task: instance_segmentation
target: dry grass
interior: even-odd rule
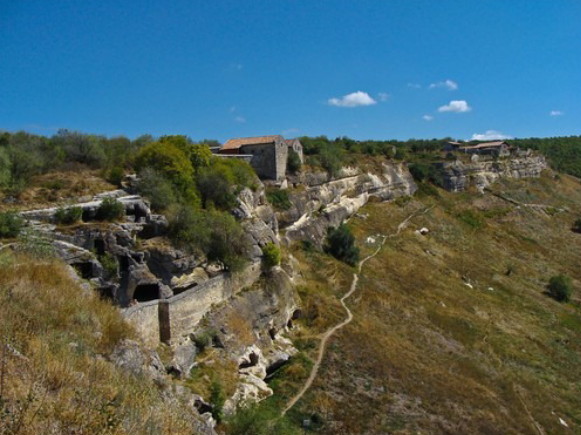
[[[364,266],[358,291],[350,303],[356,319],[333,340],[317,382],[298,408],[305,414],[315,412],[325,419],[324,433],[536,433],[541,426],[546,433],[561,433],[565,429],[558,421],[562,417],[574,432],[581,429],[581,315],[579,305],[581,290],[581,238],[570,231],[571,222],[581,214],[581,185],[568,177],[555,180],[547,175],[537,180],[504,182],[494,186],[522,202],[547,204],[558,208],[567,207],[569,211],[553,214],[513,205],[491,195],[451,194],[442,192],[435,208],[425,215],[417,215],[399,237],[388,240],[381,253]],[[403,208],[393,204],[372,204],[362,211],[369,214],[368,220],[353,220],[354,231],[362,245],[368,235],[393,232],[398,223],[413,211],[437,202],[429,197],[409,202]],[[549,277],[563,272],[573,278],[576,294],[572,304],[559,304],[543,294]],[[459,210],[474,210],[485,222],[477,229],[458,217]],[[427,236],[419,236],[413,231],[424,226],[431,230]]]
[[[30,181],[29,186],[20,193],[16,204],[5,204],[0,201],[0,211],[12,210],[16,209],[21,210],[27,210],[46,207],[51,207],[57,205],[66,205],[72,202],[76,202],[80,197],[85,197],[89,198],[98,193],[116,189],[116,187],[106,181],[100,176],[99,171],[83,169],[69,171],[53,172],[37,176]]]
[[[85,433],[123,434],[144,433],[192,433],[193,413],[177,403],[172,404],[176,408],[169,410],[160,392],[150,379],[139,378],[121,370],[108,361],[107,357],[121,340],[133,336],[131,329],[122,319],[117,309],[97,297],[92,291],[81,289],[61,263],[54,261],[40,261],[30,258],[2,253],[0,274],[0,415],[0,433],[36,434]]]

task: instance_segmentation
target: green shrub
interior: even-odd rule
[[[296,153],[293,149],[289,149],[288,153],[287,164],[287,171],[293,174],[294,174],[300,171],[302,165],[300,157],[297,152]]]
[[[11,178],[11,166],[10,157],[8,153],[5,148],[0,147],[0,189],[6,187],[10,184]]]
[[[118,166],[114,166],[116,167],[111,168],[108,173],[106,178],[110,183],[120,187],[124,176],[124,169]]]
[[[280,210],[288,210],[293,206],[289,198],[288,190],[275,188],[267,190],[266,195],[268,201],[275,209]]]
[[[116,199],[111,197],[106,197],[101,203],[97,211],[96,219],[103,221],[113,221],[121,219],[125,213],[125,206]]]
[[[104,270],[107,277],[110,278],[116,277],[118,273],[118,265],[116,256],[108,252],[98,257],[99,261],[103,267]]]
[[[231,190],[231,175],[225,167],[213,166],[214,167],[205,168],[200,171],[196,179],[196,183],[201,196],[202,204],[203,208],[210,208],[213,206],[223,210],[229,210],[235,207],[237,203],[236,197]]]
[[[280,264],[281,260],[281,255],[280,248],[276,244],[272,243],[268,243],[262,248],[263,258],[262,257],[264,267],[267,269],[271,269],[273,267]]]
[[[557,275],[550,278],[549,283],[547,287],[549,296],[550,296],[557,301],[562,302],[569,302],[572,292],[572,285],[571,278],[565,275]]]
[[[213,417],[218,423],[222,422],[224,416],[223,412],[223,408],[226,398],[226,396],[222,384],[215,378],[210,385],[210,397],[209,399],[213,406],[211,412]]]
[[[24,220],[20,216],[13,212],[5,212],[0,214],[0,238],[10,238],[18,236],[24,224]]]
[[[347,225],[343,224],[336,228],[330,228],[328,231],[327,239],[325,247],[325,251],[340,260],[352,266],[356,265],[359,260],[359,250],[355,245],[355,239]]]
[[[433,164],[427,163],[422,163],[418,162],[409,164],[409,170],[415,181],[420,182],[418,183],[428,182],[432,183],[438,186],[443,186],[443,178],[441,173],[437,166]]]
[[[397,147],[394,155],[394,159],[399,160],[406,160],[407,158],[407,151],[405,148],[401,147]]]
[[[169,214],[169,236],[175,244],[188,251],[205,254],[209,261],[221,261],[226,268],[233,271],[240,270],[247,261],[250,248],[250,240],[240,225],[230,214],[225,212],[200,210],[190,206],[180,206]]]
[[[139,172],[146,168],[151,168],[155,170],[171,181],[173,185],[177,187],[180,192],[187,192],[193,185],[193,180],[194,170],[188,156],[181,150],[170,143],[154,142],[145,146],[138,152],[135,163]]]
[[[574,223],[572,227],[572,231],[576,232],[577,233],[581,233],[581,217],[574,222]]]
[[[150,202],[151,207],[155,212],[159,212],[178,202],[178,195],[172,183],[161,173],[151,168],[146,168],[139,174],[138,189],[139,193],[147,198]]]
[[[212,330],[201,332],[194,335],[193,341],[196,346],[200,351],[204,351],[207,347],[211,345],[216,335],[216,331]]]
[[[56,210],[55,216],[55,220],[57,224],[70,225],[75,223],[81,220],[83,211],[81,207],[69,207],[67,208],[60,208]]]

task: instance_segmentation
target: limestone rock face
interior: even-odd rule
[[[126,339],[119,343],[109,357],[114,364],[126,370],[133,375],[138,376],[147,375],[162,382],[166,374],[165,368],[158,355],[155,351],[151,350],[146,351],[141,348],[137,342]]]
[[[443,175],[443,187],[447,190],[454,192],[463,191],[473,184],[480,192],[500,178],[534,178],[539,177],[542,171],[548,168],[545,157],[541,155],[525,155],[503,160],[491,161],[473,161],[470,163],[463,163],[458,160],[454,162],[447,162],[439,165]]]
[[[193,337],[211,331],[213,335],[212,345],[218,353],[218,358],[230,360],[238,366],[239,380],[236,392],[226,403],[224,409],[226,413],[234,412],[238,404],[247,401],[251,402],[261,400],[273,394],[265,380],[268,375],[286,363],[297,352],[290,341],[283,336],[297,308],[291,278],[278,266],[268,273],[267,279],[230,299],[228,304],[224,304],[207,313],[203,325],[191,325]],[[187,339],[174,346],[174,361],[171,366],[187,377],[195,362],[196,352],[191,339]]]
[[[355,213],[373,197],[383,200],[390,200],[402,196],[410,196],[418,189],[407,167],[404,163],[383,164],[381,175],[369,173],[349,176],[335,180],[330,181],[320,173],[308,174],[304,175],[307,185],[305,189],[298,189],[289,193],[292,206],[289,210],[277,213],[280,226],[285,229],[284,239],[287,243],[298,240],[310,240],[316,245],[320,246],[325,237],[327,228],[338,225]],[[343,171],[347,174],[353,174],[353,170]]]

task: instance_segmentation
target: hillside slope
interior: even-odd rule
[[[544,174],[540,179],[503,181],[492,186],[494,192],[450,194],[439,190],[437,196],[416,197],[408,202],[370,204],[360,211],[367,219],[354,218],[351,224],[363,249],[362,258],[377,247],[369,236],[394,233],[399,222],[414,211],[432,207],[428,213],[417,215],[399,236],[388,240],[379,254],[365,265],[360,276],[359,290],[349,302],[355,318],[330,343],[319,374],[311,389],[290,415],[312,416],[322,433],[552,433],[581,430],[581,313],[578,294],[581,287],[581,236],[570,230],[572,224],[581,214],[581,185],[575,179]],[[577,292],[569,304],[558,303],[545,294],[548,278],[560,274],[569,275]],[[423,227],[430,230],[422,236],[415,231]],[[347,287],[335,291],[342,295]]]

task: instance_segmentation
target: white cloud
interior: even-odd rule
[[[333,106],[342,107],[350,107],[367,106],[372,105],[377,103],[367,92],[358,91],[346,95],[340,98],[331,98],[328,100],[328,104]]]
[[[551,116],[560,116],[564,115],[564,112],[563,112],[559,110],[551,110],[549,114]]]
[[[234,121],[240,123],[244,123],[246,122],[246,118],[242,116],[236,116],[234,119]]]
[[[495,130],[488,130],[484,133],[480,134],[477,133],[473,134],[470,140],[479,141],[504,140],[511,139],[514,137],[507,135]]]
[[[440,88],[444,88],[451,91],[453,90],[457,90],[458,89],[458,85],[455,81],[448,79],[447,80],[434,83],[433,83],[429,85],[429,89]]]
[[[435,118],[431,115],[423,115],[422,118],[423,120],[427,121],[431,121]]]
[[[384,92],[379,92],[381,93],[378,93],[377,97],[379,101],[384,102],[388,100],[390,96],[389,94]]]
[[[410,88],[416,89],[420,89],[421,87],[421,85],[417,83],[409,83],[406,85]]]
[[[453,100],[447,105],[445,105],[438,108],[438,112],[445,112],[462,113],[471,111],[472,109],[465,100]]]

